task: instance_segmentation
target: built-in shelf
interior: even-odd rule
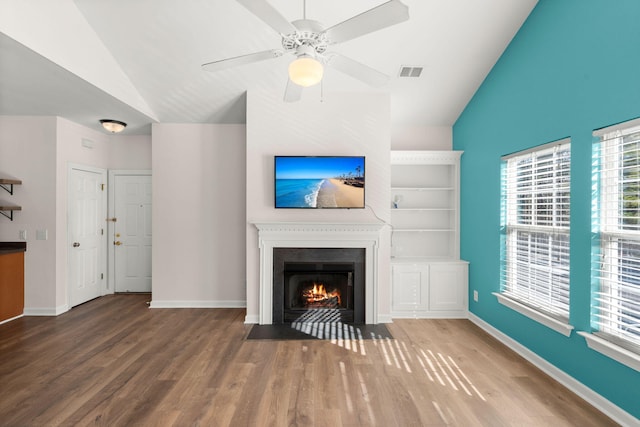
[[[446,257],[440,257],[434,256],[430,257],[416,256],[410,256],[396,257],[392,256],[393,263],[423,263],[446,262],[451,262],[458,261],[457,259],[453,259]]]
[[[455,211],[455,209],[451,208],[396,208],[391,211],[391,213],[395,212],[420,211]]]
[[[414,191],[451,191],[455,189],[451,187],[399,187],[391,186],[392,190]]]
[[[393,232],[451,232],[455,231],[454,229],[450,229],[434,228],[430,229],[426,228],[395,228],[394,227]]]
[[[0,187],[6,191],[12,196],[14,192],[14,185],[21,185],[22,181],[21,180],[5,178],[0,178]],[[8,204],[3,204],[3,202],[0,202],[0,214],[4,216],[13,221],[13,212],[23,210],[20,206]]]
[[[467,281],[468,267],[466,262],[459,260],[459,167],[461,152],[449,151],[392,151],[391,156],[391,190],[392,258],[392,317],[465,317],[467,308]]]

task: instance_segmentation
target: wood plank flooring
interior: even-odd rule
[[[0,426],[80,425],[129,426],[487,426],[609,426],[615,423],[466,320],[398,320],[388,326],[394,339],[273,341],[244,339],[251,327],[243,324],[245,312],[241,309],[148,309],[149,295],[118,295],[99,298],[57,317],[25,317],[0,326]]]

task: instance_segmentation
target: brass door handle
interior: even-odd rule
[[[114,245],[118,246],[122,245],[122,242],[120,241],[114,241]]]

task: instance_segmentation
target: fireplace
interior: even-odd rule
[[[354,289],[358,278],[363,280],[364,309],[364,324],[374,324],[391,321],[388,315],[380,317],[378,313],[378,297],[379,257],[378,253],[380,234],[383,224],[375,223],[315,223],[293,222],[252,222],[258,230],[259,261],[258,294],[253,294],[254,288],[248,285],[248,302],[256,295],[257,311],[248,303],[248,310],[245,322],[264,325],[284,322],[284,314],[279,322],[274,321],[274,305],[283,298],[284,289],[281,291],[273,285],[277,274],[284,275],[284,266],[276,266],[275,253],[280,249],[300,248],[304,249],[327,248],[357,249],[365,253],[362,265],[364,272],[360,274],[354,272]],[[274,291],[279,293],[276,298]]]
[[[285,315],[283,320],[288,321],[296,320],[299,316],[309,310],[326,309],[332,309],[348,313],[346,321],[353,321],[353,272],[318,272],[305,270],[298,272],[285,272],[283,305]]]
[[[273,301],[273,323],[277,324],[293,322],[313,311],[319,313],[316,317],[351,323],[365,323],[365,250],[361,248],[274,248]]]

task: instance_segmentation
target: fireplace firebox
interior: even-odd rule
[[[324,318],[347,323],[364,323],[365,317],[365,250],[360,248],[274,248],[273,313],[273,323],[277,324],[293,322],[313,310],[319,314],[316,318]]]
[[[286,270],[284,276],[284,295],[283,306],[285,322],[292,322],[311,309],[332,309],[339,312],[341,320],[348,322],[353,322],[354,291],[353,286],[353,265],[348,263],[340,266],[347,270],[343,272],[319,270],[309,270],[310,267],[317,267],[316,263],[311,266],[304,264],[295,263],[294,265],[286,265]],[[297,271],[301,268],[305,270]]]

